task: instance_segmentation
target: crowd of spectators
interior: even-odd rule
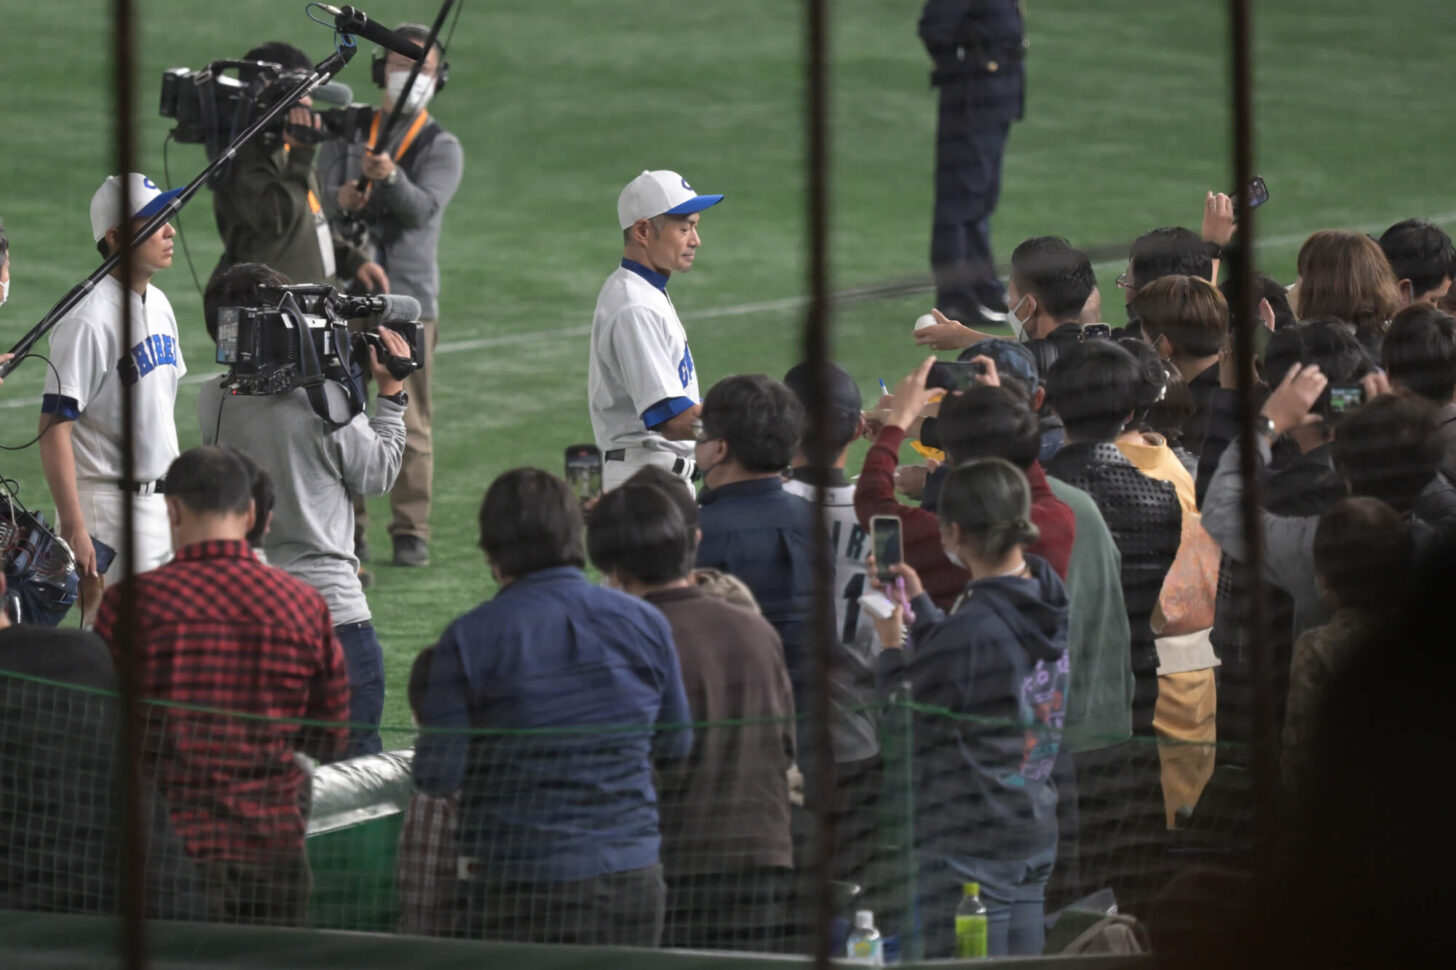
[[[1175,838],[1233,822],[1200,812],[1217,786],[1248,763],[1254,692],[1274,697],[1285,812],[1308,813],[1328,687],[1399,611],[1410,580],[1456,528],[1456,321],[1448,312],[1456,250],[1437,226],[1408,219],[1379,238],[1322,230],[1303,244],[1291,288],[1261,275],[1247,313],[1217,283],[1220,239],[1173,227],[1141,235],[1117,284],[1126,293],[1127,325],[1101,324],[1090,257],[1059,237],[1030,238],[1013,252],[1008,303],[1018,339],[993,338],[945,317],[913,338],[974,364],[968,385],[945,387],[929,357],[868,410],[844,370],[723,377],[704,395],[693,445],[701,492],[649,465],[584,509],[564,480],[534,468],[511,469],[490,483],[479,512],[479,543],[499,592],[450,624],[410,670],[410,703],[420,728],[397,863],[402,931],[506,940],[759,950],[785,948],[803,909],[795,873],[815,856],[801,819],[831,820],[841,836],[832,869],[874,898],[891,878],[876,853],[886,701],[910,701],[918,910],[929,956],[950,956],[961,884],[979,882],[996,954],[1041,952],[1045,910],[1110,885],[1124,911],[1147,913],[1166,878]],[[176,559],[106,593],[93,636],[0,630],[0,667],[45,679],[66,671],[95,689],[114,686],[102,644],[134,643],[145,695],[170,704],[146,734],[149,859],[160,914],[289,925],[307,921],[307,762],[345,754],[351,679],[326,597],[260,560],[274,499],[287,515],[297,497],[237,452],[211,445],[183,453],[167,471],[166,503]],[[29,860],[0,844],[0,902],[26,908],[104,910],[114,904],[93,864],[116,850],[117,832],[95,812],[72,811]],[[8,753],[21,727],[67,754],[46,764],[6,753],[5,773],[66,770],[78,785],[108,776],[102,701],[50,706],[49,720],[26,718],[44,684],[6,683],[0,706]],[[1242,469],[1230,320],[1256,331],[1254,469]],[[900,520],[901,561],[874,563],[867,538],[877,515]],[[43,809],[5,788],[0,818],[11,833]],[[1268,628],[1251,630],[1248,603],[1256,578],[1269,590]],[[910,439],[944,454],[922,468],[900,466]],[[1253,681],[1256,632],[1265,633],[1272,686]],[[827,451],[810,452],[810,413],[828,414]],[[827,739],[816,733],[814,686],[828,682]],[[1257,484],[1257,555],[1243,514],[1249,482]],[[871,590],[889,597],[888,616],[861,609]],[[857,476],[847,462],[858,438],[871,442]],[[834,617],[832,644],[818,644],[817,614]]]

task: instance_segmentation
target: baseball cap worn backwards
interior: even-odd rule
[[[675,215],[688,215],[715,205],[724,198],[721,194],[699,195],[682,175],[670,170],[643,171],[627,185],[619,196],[617,205],[620,228],[625,230],[640,220],[666,214]]]
[[[110,228],[118,226],[125,220],[121,219],[121,202],[122,176],[111,175],[104,180],[93,196],[90,205],[90,218],[94,241],[99,242]],[[131,218],[147,218],[155,214],[183,190],[180,188],[164,192],[148,177],[139,173],[132,173],[125,177],[130,180],[130,204],[133,209]]]

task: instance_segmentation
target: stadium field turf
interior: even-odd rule
[[[451,80],[432,108],[466,146],[466,180],[449,210],[441,253],[444,292],[436,390],[436,500],[430,568],[389,567],[386,500],[371,502],[376,584],[369,595],[387,658],[387,725],[408,725],[404,688],[409,662],[455,616],[492,592],[474,537],[480,495],[496,473],[523,464],[559,470],[564,445],[591,439],[585,401],[588,325],[597,288],[620,254],[613,209],[618,189],[642,168],[677,168],[702,191],[727,193],[727,202],[706,214],[699,265],[671,287],[689,332],[703,387],[732,372],[781,373],[796,361],[805,287],[801,13],[786,0],[670,4],[654,0],[546,0],[508,6],[467,1],[450,52]],[[1027,5],[1031,41],[1026,119],[1012,130],[994,235],[1002,259],[1022,237],[1053,232],[1103,253],[1120,253],[1138,232],[1165,223],[1197,226],[1204,190],[1231,188],[1224,5],[1204,0],[1038,0]],[[1295,251],[1309,230],[1333,226],[1375,231],[1413,214],[1456,226],[1449,168],[1456,140],[1448,109],[1456,67],[1419,41],[1452,34],[1456,9],[1444,0],[1284,0],[1257,5],[1258,167],[1273,195],[1259,221],[1261,267],[1290,283]],[[891,384],[923,356],[908,338],[911,321],[929,307],[926,276],[934,106],[911,0],[833,2],[833,282],[843,292],[907,283],[836,304],[835,354],[871,398],[881,377]],[[0,210],[12,243],[13,293],[0,318],[7,347],[96,263],[85,212],[95,185],[113,168],[108,6],[96,0],[7,4],[0,53],[6,79],[0,104]],[[140,168],[161,181],[167,121],[156,113],[161,71],[236,56],[262,40],[286,39],[322,59],[333,41],[293,0],[225,4],[140,0],[141,64],[137,78]],[[201,323],[200,301],[179,246],[176,265],[157,279],[177,310],[190,372],[176,412],[183,447],[197,442],[196,383],[219,371]],[[0,397],[7,444],[33,435],[43,364],[32,361],[7,380]],[[181,217],[197,276],[205,280],[219,253],[206,189]],[[29,506],[51,509],[34,447],[0,458]],[[432,20],[436,7],[416,0],[383,0],[364,8],[378,21]],[[186,181],[204,162],[199,146],[171,145],[166,156],[172,185]],[[1122,319],[1115,255],[1096,266],[1109,319]],[[340,78],[372,101],[366,47]],[[387,744],[409,743],[403,728]]]

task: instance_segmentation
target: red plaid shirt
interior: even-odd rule
[[[211,541],[184,547],[171,563],[106,590],[95,625],[121,664],[116,628],[119,598],[133,591],[144,698],[257,716],[241,717],[168,706],[149,709],[147,761],[168,804],[175,829],[194,858],[262,862],[269,856],[301,852],[305,826],[300,799],[306,776],[293,757],[299,749],[321,760],[331,760],[342,751],[348,708],[347,674],[326,604],[317,591],[280,570],[261,564],[242,541]],[[326,727],[283,723],[281,719],[327,722]]]

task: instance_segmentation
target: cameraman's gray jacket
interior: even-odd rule
[[[402,407],[388,400],[376,400],[374,418],[358,413],[350,423],[330,433],[301,388],[277,395],[233,395],[222,389],[220,379],[205,383],[198,394],[198,414],[203,444],[237,448],[255,461],[271,477],[276,500],[272,523],[263,544],[269,562],[316,588],[325,597],[335,626],[369,620],[371,613],[358,578],[359,563],[354,554],[354,516],[351,493],[378,497],[391,489],[402,462],[405,434]],[[346,407],[342,389],[329,380],[324,385],[335,413]]]
[[[445,209],[453,197],[462,179],[464,158],[458,138],[432,121],[406,151],[403,159],[398,158],[398,147],[414,118],[402,117],[388,147],[400,173],[395,183],[372,182],[370,198],[362,213],[376,247],[372,254],[389,275],[391,292],[414,297],[421,305],[421,319],[438,320],[440,284],[437,253]],[[364,144],[331,139],[320,147],[318,161],[322,205],[336,228],[347,215],[338,206],[338,193],[344,182],[358,180]]]

